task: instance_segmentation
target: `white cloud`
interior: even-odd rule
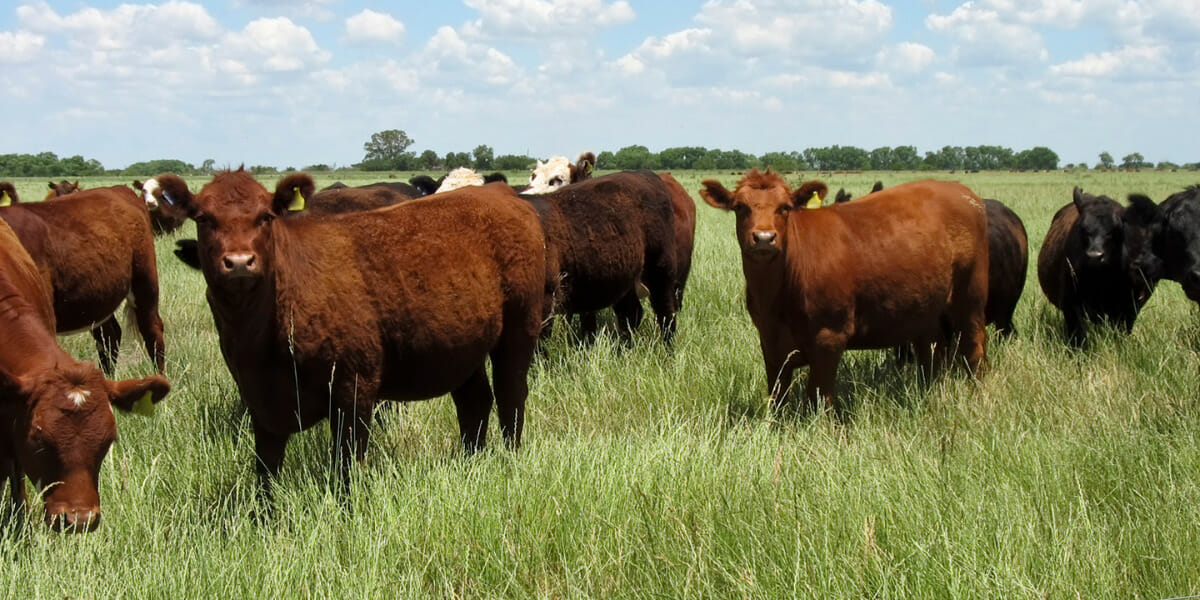
[[[916,73],[924,71],[935,59],[935,52],[930,48],[922,44],[910,42],[903,42],[898,44],[884,48],[877,53],[875,60],[877,67],[887,72]]]
[[[1094,78],[1109,78],[1141,72],[1153,72],[1161,70],[1167,50],[1160,46],[1141,46],[1139,47],[1126,47],[1118,50],[1087,54],[1083,58],[1051,66],[1049,71],[1055,75]]]
[[[956,42],[951,54],[956,61],[969,66],[1007,66],[1012,64],[1045,61],[1050,57],[1041,36],[1030,26],[1014,18],[1011,6],[1006,13],[989,6],[987,2],[977,4],[968,1],[947,15],[930,14],[924,22],[930,30],[947,34]],[[1005,4],[1000,0],[996,4]]]
[[[352,43],[371,43],[375,42],[390,43],[401,43],[406,29],[403,23],[388,14],[365,9],[359,13],[345,20],[345,38]]]
[[[875,0],[767,0],[755,2],[744,0],[711,0],[703,5],[696,21],[714,30],[723,44],[729,44],[739,53],[757,55],[775,52],[789,52],[807,56],[852,53],[860,44],[873,44],[875,39],[888,31],[892,25],[892,8]]]
[[[16,32],[0,32],[0,63],[14,63],[29,62],[37,57],[45,44],[45,37],[24,31]]]
[[[554,37],[574,37],[591,34],[600,29],[631,22],[635,17],[635,12],[629,3],[623,0],[607,3],[602,0],[464,0],[467,6],[481,13],[481,18],[470,22],[463,31],[471,36],[535,39]]]
[[[242,32],[228,34],[222,46],[221,52],[230,52],[243,59],[252,59],[264,65],[267,72],[289,72],[310,69],[327,62],[330,57],[329,53],[320,49],[307,29],[297,25],[286,17],[258,19],[249,23]]]

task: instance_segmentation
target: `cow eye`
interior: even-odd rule
[[[784,206],[780,206],[777,212],[781,215],[786,215],[790,212],[791,208],[791,206],[787,205],[782,205]]]
[[[215,228],[215,220],[211,216],[206,213],[199,213],[193,217],[193,219],[199,228]]]
[[[550,185],[555,185],[553,186],[561,185],[562,183],[562,178],[560,177],[555,177],[550,180]]]
[[[271,222],[275,219],[275,215],[268,213],[262,213],[256,220],[256,225],[261,227]]]

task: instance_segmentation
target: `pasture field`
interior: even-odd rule
[[[531,373],[524,446],[519,453],[503,451],[493,418],[490,450],[472,458],[461,457],[453,403],[447,398],[386,408],[377,423],[366,462],[355,469],[348,509],[329,484],[329,429],[320,426],[293,438],[278,486],[276,515],[258,518],[249,423],[219,352],[201,276],[173,258],[174,237],[157,239],[171,392],[153,419],[118,415],[120,435],[100,472],[104,520],[95,534],[57,535],[36,521],[0,536],[0,596],[15,598],[351,597],[580,598],[1171,598],[1200,594],[1200,319],[1175,282],[1161,282],[1129,337],[1101,330],[1085,353],[1064,346],[1061,316],[1047,303],[1036,281],[1036,254],[1053,212],[1070,200],[1073,185],[1120,199],[1139,191],[1158,201],[1200,179],[1196,173],[934,173],[1006,203],[1023,218],[1031,240],[1031,266],[1012,341],[988,340],[991,370],[980,383],[956,372],[923,387],[885,351],[849,352],[839,372],[839,393],[851,406],[846,423],[824,414],[772,419],[757,338],[744,305],[744,286],[731,215],[704,206],[697,193],[701,179],[715,177],[732,188],[736,174],[678,172],[677,177],[699,202],[696,255],[673,351],[661,346],[648,318],[628,350],[607,335],[585,348],[558,326],[548,356]],[[890,185],[929,175],[891,172],[826,176],[825,183],[861,196],[877,178]],[[127,328],[117,375],[147,374],[153,368]],[[74,355],[95,360],[93,341],[85,334],[59,340]],[[45,179],[16,181],[27,201],[44,195]],[[128,181],[84,179],[85,188]],[[345,174],[317,174],[320,188]],[[379,179],[365,174],[352,185]]]

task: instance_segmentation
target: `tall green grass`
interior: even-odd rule
[[[1137,191],[1159,200],[1197,179],[1191,173],[942,174],[1012,206],[1024,220],[1031,239],[1031,272],[1017,315],[1018,338],[988,344],[992,369],[981,382],[954,373],[923,387],[911,367],[897,366],[887,352],[850,352],[839,372],[839,392],[851,405],[845,423],[824,415],[772,418],[757,340],[744,306],[743,283],[731,216],[699,204],[696,256],[674,349],[660,345],[649,318],[628,349],[607,335],[585,348],[558,326],[549,354],[531,373],[524,448],[518,453],[495,449],[467,459],[460,455],[453,404],[446,397],[383,412],[366,461],[355,469],[348,508],[329,483],[329,432],[322,426],[292,438],[279,485],[276,512],[265,517],[256,506],[252,434],[217,346],[201,278],[172,257],[173,237],[158,239],[171,392],[154,419],[119,415],[120,436],[101,473],[104,522],[93,535],[58,536],[32,519],[29,527],[0,536],[0,595],[23,598],[166,597],[596,597],[1163,598],[1200,594],[1200,408],[1197,404],[1199,331],[1195,310],[1173,282],[1161,283],[1129,337],[1101,329],[1084,353],[1063,345],[1061,316],[1042,297],[1032,265],[1051,216],[1076,186],[1120,198]],[[889,185],[925,176],[916,172],[831,175],[825,182],[861,196],[877,178]],[[122,377],[151,372],[145,353],[127,338],[117,370]],[[693,195],[706,176],[734,183],[734,173],[675,173]],[[82,335],[60,340],[76,356],[95,359],[91,337]],[[38,198],[45,181],[21,180],[19,192]],[[124,181],[84,180],[92,186]]]

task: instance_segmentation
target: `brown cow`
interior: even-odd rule
[[[253,422],[261,489],[269,500],[271,479],[278,473],[289,436],[329,417],[342,482],[348,484],[350,457],[364,458],[370,418],[378,398],[412,402],[451,393],[457,408],[462,443],[468,452],[483,448],[494,389],[502,436],[511,448],[519,446],[528,391],[526,378],[541,325],[546,283],[544,237],[535,212],[504,184],[470,187],[373,211],[314,218],[282,218],[302,183],[292,177],[281,181],[273,195],[244,170],[220,172],[196,194],[178,199],[197,225],[199,257],[223,355]],[[484,361],[491,357],[492,387],[488,383]]]
[[[696,206],[694,201],[688,193],[670,173],[660,173],[659,177],[667,185],[671,195],[672,204],[676,254],[676,286],[675,290],[676,310],[682,308],[682,300],[690,270],[695,238],[696,216]]]
[[[539,213],[546,233],[547,261],[560,280],[556,309],[559,313],[583,315],[584,335],[590,338],[595,332],[594,312],[612,306],[618,317],[620,335],[627,341],[642,319],[643,310],[635,289],[640,279],[647,285],[663,341],[670,343],[675,329],[677,262],[671,193],[661,179],[651,171],[628,171],[580,181],[546,194],[522,194]]]
[[[126,411],[135,410],[135,403],[149,395],[151,402],[159,402],[171,388],[161,375],[115,382],[107,380],[93,364],[76,361],[58,346],[55,339],[55,317],[49,289],[29,254],[25,251],[12,229],[0,220],[0,328],[4,340],[0,347],[0,471],[8,482],[13,505],[22,515],[26,504],[25,475],[42,491],[47,523],[58,530],[91,531],[99,524],[101,515],[98,482],[100,466],[117,433],[111,405]]]
[[[158,310],[159,294],[155,250],[147,212],[140,200],[127,185],[77,191],[52,202],[18,203],[0,209],[0,217],[12,227],[52,290],[58,334],[90,330],[97,344],[102,369],[111,375],[119,350],[121,329],[113,313],[124,300],[134,317],[147,352],[161,374],[165,367],[163,327]]]
[[[157,235],[171,233],[180,227],[187,219],[187,215],[177,204],[174,199],[182,194],[181,190],[187,190],[187,184],[182,178],[174,174],[165,173],[156,176],[143,183],[137,180],[133,181],[131,185],[142,197],[149,212],[152,230]]]
[[[66,180],[63,180],[57,183],[53,182],[48,182],[49,191],[43,201],[53,200],[52,199],[70,194],[83,189],[80,185],[78,180],[72,183]]]
[[[822,182],[809,182],[793,193],[779,174],[751,170],[732,193],[715,180],[704,180],[700,194],[712,207],[734,211],[747,289],[747,307],[759,333],[770,393],[777,409],[782,408],[794,368],[810,364],[806,395],[814,407],[820,394],[827,407],[841,409],[835,403],[835,375],[842,353],[848,349],[884,348],[915,342],[929,371],[936,367],[929,346],[936,345],[939,356],[955,345],[976,377],[986,368],[986,333],[984,327],[988,272],[987,225],[982,201],[966,187],[954,182],[923,181],[899,185],[853,202],[812,209],[804,208],[815,191],[822,198],[828,190]]]

